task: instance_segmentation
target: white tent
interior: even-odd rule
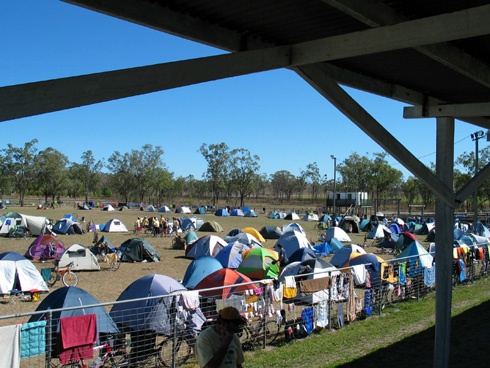
[[[22,292],[35,290],[44,291],[48,291],[48,288],[40,273],[31,261],[19,254],[14,252],[8,252],[0,255],[2,257],[0,261],[0,294],[9,294],[12,289],[19,288]]]
[[[286,224],[282,226],[282,232],[285,233],[289,232],[298,231],[302,233],[306,236],[306,233],[302,226],[298,223],[289,223],[291,224]]]
[[[385,235],[385,231],[388,233],[392,233],[391,230],[389,230],[387,226],[380,224],[378,224],[377,227],[373,228],[369,234],[367,236],[368,239],[383,239]]]
[[[158,211],[159,212],[171,212],[171,209],[167,206],[165,205],[161,207]]]
[[[6,236],[12,228],[19,226],[29,227],[32,235],[38,236],[47,232],[50,233],[46,229],[48,222],[46,217],[40,216],[33,216],[16,213],[6,213],[0,217],[0,235]]]
[[[326,242],[330,242],[331,239],[335,238],[340,241],[343,242],[351,242],[351,239],[343,229],[339,227],[331,227],[327,229],[326,234]]]
[[[100,267],[96,258],[94,254],[87,248],[79,244],[74,244],[67,249],[59,259],[59,267],[61,268],[65,267],[73,261],[73,265],[69,267],[73,270],[99,270]]]
[[[105,211],[115,211],[114,207],[110,204],[106,205],[105,205],[102,210]]]
[[[176,213],[181,213],[188,214],[192,213],[189,207],[184,206],[180,206],[182,207],[177,208]]]
[[[295,212],[291,212],[287,214],[284,219],[289,220],[299,220],[300,218]]]
[[[313,221],[318,222],[319,220],[319,218],[317,214],[311,213],[306,213],[302,220],[305,221]]]
[[[103,231],[106,232],[128,232],[128,230],[127,228],[120,220],[116,219],[110,219],[105,225]]]
[[[146,211],[149,212],[155,212],[156,210],[154,206],[152,205],[150,205],[146,207]]]

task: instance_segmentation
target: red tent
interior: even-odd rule
[[[202,292],[199,294],[210,297],[215,297],[219,299],[227,299],[233,294],[238,293],[242,293],[246,290],[257,288],[254,284],[242,285],[237,285],[238,284],[252,282],[250,278],[232,269],[227,268],[223,268],[207,276],[197,284],[194,290],[198,290],[231,285],[235,285],[235,286],[218,290]]]

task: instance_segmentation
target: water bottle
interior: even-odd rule
[[[102,363],[102,360],[100,356],[98,357],[97,357],[90,367],[91,368],[97,368],[101,367]]]

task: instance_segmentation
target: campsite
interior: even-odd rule
[[[106,211],[95,209],[89,211],[67,206],[62,206],[56,209],[40,210],[29,207],[11,207],[5,211],[17,212],[33,216],[45,216],[56,222],[69,214],[78,221],[85,232],[81,234],[75,233],[71,235],[57,235],[67,249],[78,244],[89,249],[93,247],[95,232],[86,232],[87,224],[95,224],[96,228],[103,228],[115,218],[127,227],[128,232],[109,232],[97,231],[98,237],[103,237],[113,247],[118,247],[132,239],[142,238],[149,243],[159,255],[159,262],[124,262],[117,272],[113,272],[101,263],[100,267],[89,270],[76,270],[79,280],[78,287],[90,294],[99,302],[111,302],[116,300],[130,284],[146,276],[156,274],[164,275],[176,280],[184,280],[186,271],[193,260],[186,256],[186,250],[172,248],[173,236],[159,237],[144,234],[136,235],[132,230],[137,217],[152,216],[152,213],[135,209],[127,211]],[[271,210],[256,217],[234,216],[217,216],[213,213],[199,214],[204,222],[218,222],[223,232],[196,231],[198,237],[209,235],[223,238],[233,230],[249,228],[247,234],[255,229],[266,227],[270,233],[289,225],[295,228],[293,232],[304,232],[306,239],[317,244],[321,242],[318,238],[326,231],[318,231],[316,221],[296,220],[294,225],[290,225],[293,221],[285,219],[271,219],[270,214],[275,211]],[[39,300],[33,302],[11,303],[8,299],[0,300],[1,315],[15,314],[34,311],[50,294],[63,287],[62,283],[58,283],[49,289],[49,293],[41,293]],[[0,242],[2,252],[17,252],[24,255],[36,237],[11,239],[1,237]],[[349,233],[350,243],[362,245],[368,232]],[[262,242],[263,247],[272,250],[281,234],[275,234]],[[40,270],[53,266],[53,260],[34,260],[33,264]],[[372,253],[377,249],[369,238],[366,243],[365,252]],[[426,250],[430,243],[425,241],[426,235],[416,237]],[[170,218],[184,215],[175,213],[166,213],[165,216]],[[385,260],[395,257],[391,254],[380,255]],[[2,320],[2,325],[8,324],[8,320]],[[330,261],[332,256],[322,258]]]

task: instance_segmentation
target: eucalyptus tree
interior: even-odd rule
[[[202,144],[199,150],[208,164],[207,170],[203,175],[209,183],[211,188],[213,200],[213,205],[215,205],[219,199],[221,194],[225,189],[225,179],[227,178],[229,165],[230,156],[229,147],[223,142],[219,144]]]
[[[72,173],[75,174],[75,178],[81,182],[81,184],[85,198],[85,202],[88,202],[89,193],[95,191],[96,187],[100,180],[100,174],[102,169],[104,165],[102,160],[96,160],[91,150],[87,150],[87,151],[83,153],[81,157],[82,161],[81,163],[72,163]]]
[[[130,200],[131,193],[135,191],[136,187],[135,177],[131,165],[131,157],[130,153],[125,153],[123,154],[116,150],[108,159],[107,167],[112,174],[110,180],[111,187],[115,189],[120,196],[124,197],[125,202],[128,203]]]
[[[135,189],[140,201],[143,202],[145,195],[151,191],[154,181],[154,175],[159,168],[164,168],[164,164],[162,160],[162,156],[164,153],[163,149],[159,146],[154,147],[150,144],[145,144],[140,151],[136,150],[132,150],[130,156],[130,166],[134,176]]]
[[[307,165],[306,170],[301,171],[301,175],[304,179],[308,185],[312,196],[313,201],[317,199],[320,190],[322,186],[320,171],[316,162],[314,162]]]
[[[343,186],[346,191],[370,192],[371,166],[371,161],[368,159],[367,154],[363,157],[356,153],[354,153],[337,165],[337,171],[341,174]]]
[[[67,189],[67,183],[68,171],[67,166],[69,163],[69,158],[54,148],[48,147],[46,150],[40,151],[35,160],[35,164],[38,168],[38,176],[37,181],[38,187],[44,196],[46,203],[50,196],[53,202],[56,197],[60,196],[61,192]]]
[[[286,170],[278,171],[271,175],[271,184],[273,191],[277,197],[281,199],[285,197],[288,201],[298,186],[297,178],[293,174]]]
[[[8,144],[6,149],[2,149],[2,155],[3,171],[11,180],[16,190],[19,194],[19,200],[21,207],[23,207],[26,194],[35,184],[39,173],[38,170],[38,166],[34,164],[37,156],[37,149],[34,144],[38,143],[37,139],[34,139],[29,142],[25,142],[24,147],[15,147],[11,144]]]
[[[412,205],[415,201],[418,195],[417,179],[413,176],[409,176],[406,181],[401,184],[401,188],[407,200],[407,205]]]
[[[454,179],[455,189],[458,190],[462,188],[474,175],[475,167],[475,155],[474,151],[469,153],[465,152],[456,158],[455,162]],[[487,179],[480,185],[478,189],[479,207],[482,208],[484,203],[490,201],[490,179]],[[490,162],[490,146],[487,146],[479,151],[478,158],[478,165],[480,169]],[[470,201],[473,202],[473,197],[471,197]]]
[[[386,160],[387,153],[374,153],[374,158],[369,167],[371,175],[369,182],[375,197],[375,198],[379,198],[383,195],[392,190],[400,186],[403,175],[402,172],[392,167]]]
[[[153,177],[153,186],[154,192],[157,198],[158,203],[159,207],[163,202],[164,198],[172,198],[175,192],[174,185],[173,173],[170,172],[166,169],[162,167],[157,167],[154,172]]]
[[[244,198],[254,192],[254,180],[260,168],[259,162],[260,160],[259,156],[253,155],[246,149],[240,148],[242,149],[235,149],[230,152],[230,164],[229,177],[233,184],[233,188],[237,191],[239,198],[241,207],[244,207]]]

